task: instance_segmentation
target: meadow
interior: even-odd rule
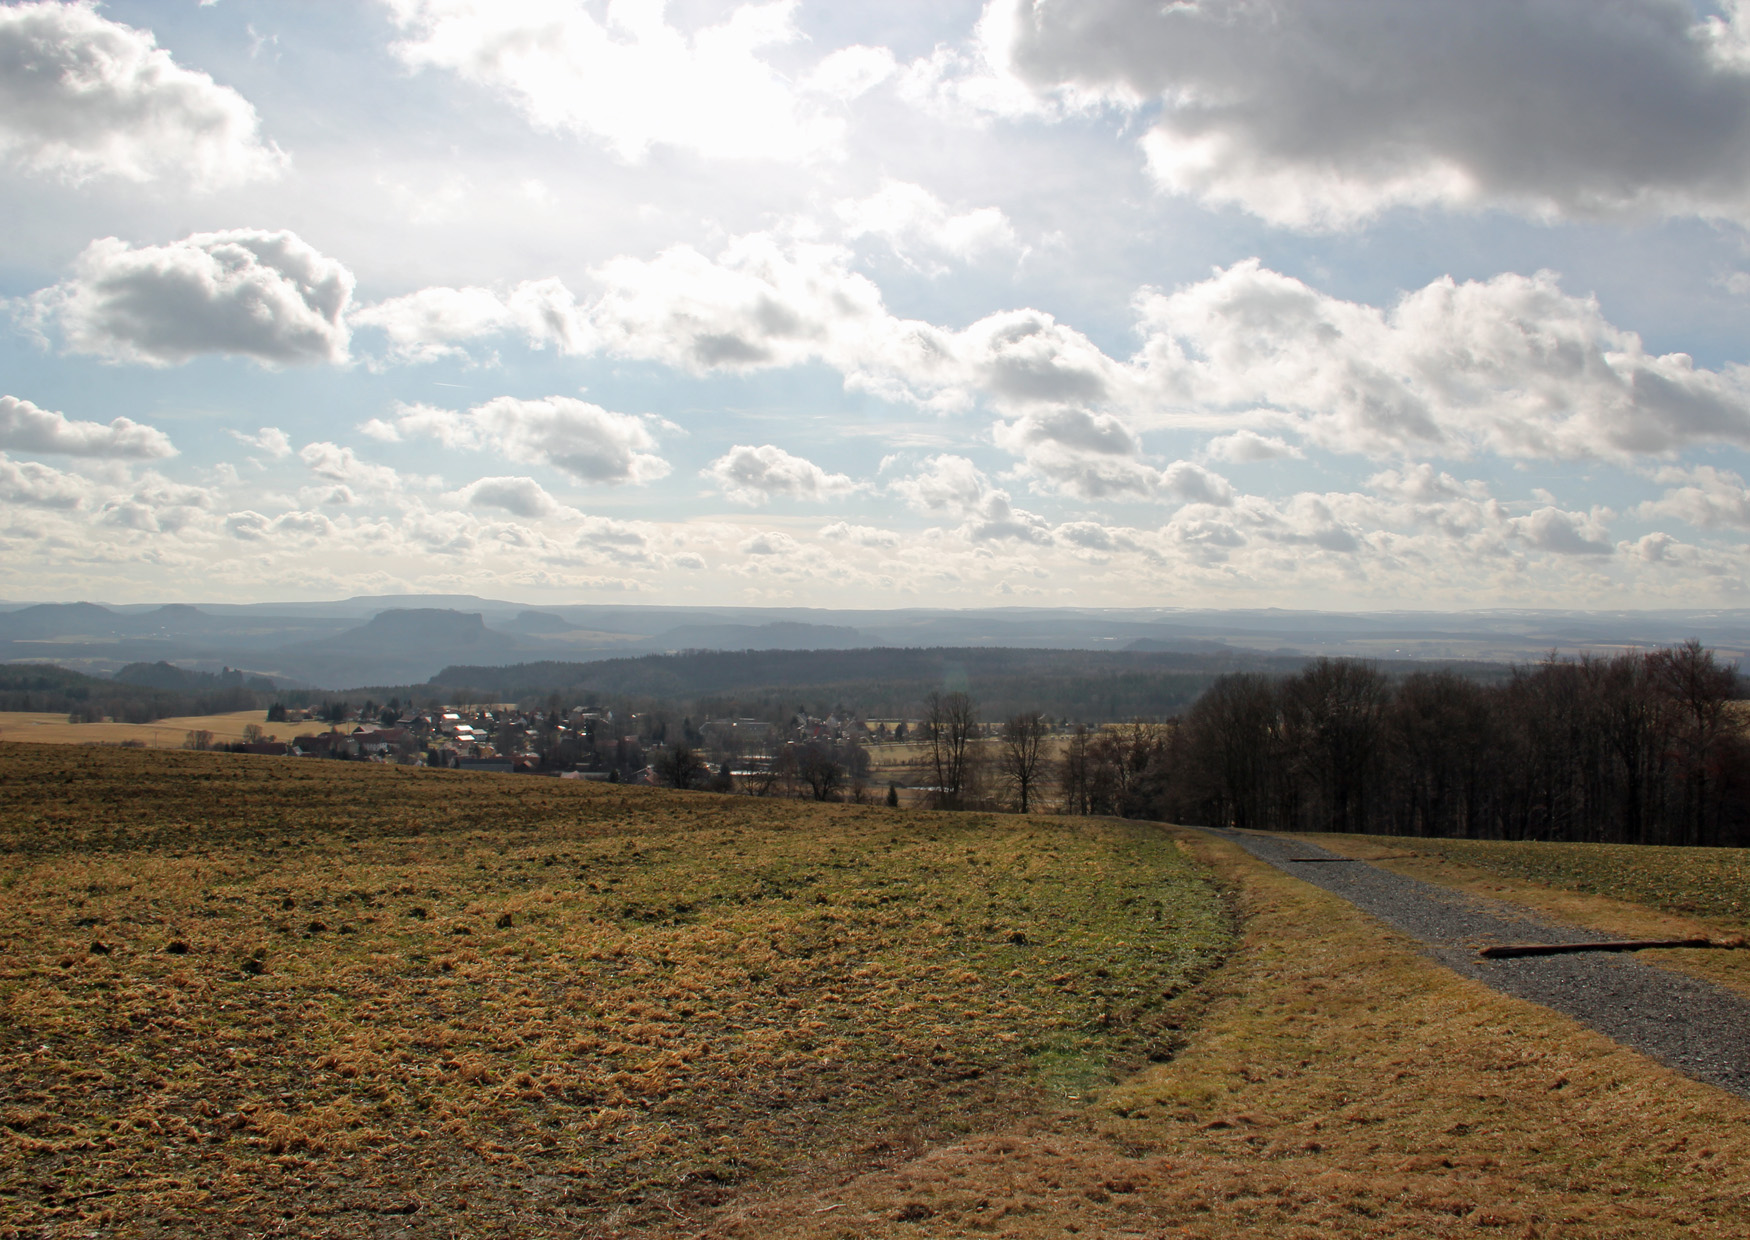
[[[1750,1103],[1677,1074],[1560,1016],[1434,966],[1410,940],[1215,836],[1155,824],[883,809],[242,755],[6,744],[0,755],[0,1236],[682,1236],[726,1240],[917,1240],[944,1236],[1348,1240],[1396,1237],[1731,1238],[1750,1233]],[[1649,853],[1646,904],[1540,885],[1363,836],[1317,842],[1599,919],[1672,920],[1670,891],[1707,890],[1712,852]]]
[[[159,749],[183,749],[190,732],[207,731],[215,743],[230,743],[243,740],[246,727],[256,725],[282,740],[323,725],[269,724],[265,709],[220,714],[167,718],[144,724],[113,722],[91,723],[69,723],[66,713],[0,712],[0,740],[38,744],[121,745]]]
[[[1194,988],[1229,944],[1232,922],[1222,892],[1156,827],[806,805],[549,780],[220,754],[0,745],[0,1216],[0,1234],[23,1236],[71,1225],[122,1234],[259,1234],[267,1229],[584,1234],[671,1229],[749,1190],[866,1170],[947,1140],[1071,1106],[1180,1045]]]

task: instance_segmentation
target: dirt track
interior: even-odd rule
[[[1578,942],[1608,938],[1593,930],[1535,919],[1514,906],[1441,888],[1324,850],[1305,841],[1258,833],[1214,831],[1279,869],[1346,900],[1425,945],[1434,960],[1503,993],[1547,1006],[1696,1079],[1750,1098],[1750,1001],[1705,981],[1658,967],[1655,952],[1642,957],[1611,953],[1492,960],[1479,958],[1476,949],[1490,944],[1518,942]]]

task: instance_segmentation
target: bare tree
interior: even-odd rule
[[[932,692],[926,700],[922,726],[935,789],[933,796],[937,808],[959,809],[973,776],[972,740],[977,730],[976,708],[970,696],[964,692],[956,691],[945,694]]]
[[[1015,792],[1020,814],[1029,813],[1035,792],[1047,776],[1048,760],[1045,753],[1045,741],[1049,734],[1049,725],[1040,711],[1015,714],[1003,723],[997,759],[998,771]]]
[[[841,800],[841,790],[846,774],[846,767],[840,763],[831,745],[817,741],[812,741],[795,748],[795,768],[800,792],[808,799],[821,802]]]
[[[1717,663],[1714,652],[1704,648],[1698,640],[1691,639],[1680,646],[1659,651],[1651,659],[1654,678],[1672,705],[1682,776],[1680,835],[1668,842],[1690,845],[1717,844],[1711,818],[1717,818],[1717,809],[1710,814],[1710,766],[1715,763],[1729,730],[1726,702],[1737,694],[1737,668]]]
[[[709,766],[698,752],[683,742],[659,748],[652,760],[652,768],[657,778],[666,786],[683,790],[699,788],[712,776]]]
[[[1064,812],[1071,815],[1085,816],[1091,813],[1089,747],[1091,734],[1085,725],[1077,724],[1064,747],[1059,768],[1059,787],[1063,797]]]

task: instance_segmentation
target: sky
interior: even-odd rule
[[[0,599],[120,602],[315,600],[360,594],[467,593],[532,602],[893,607],[1702,608],[1750,606],[1750,0],[1509,0],[1487,5],[1412,0],[794,0],[114,0],[0,5]]]

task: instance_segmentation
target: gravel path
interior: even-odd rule
[[[1628,953],[1596,953],[1494,960],[1477,957],[1477,948],[1493,943],[1602,941],[1613,937],[1592,930],[1540,921],[1515,906],[1441,888],[1335,854],[1303,841],[1250,833],[1212,831],[1289,874],[1341,897],[1425,945],[1433,959],[1498,991],[1557,1010],[1698,1080],[1750,1098],[1750,1001],[1711,983],[1645,963]]]

